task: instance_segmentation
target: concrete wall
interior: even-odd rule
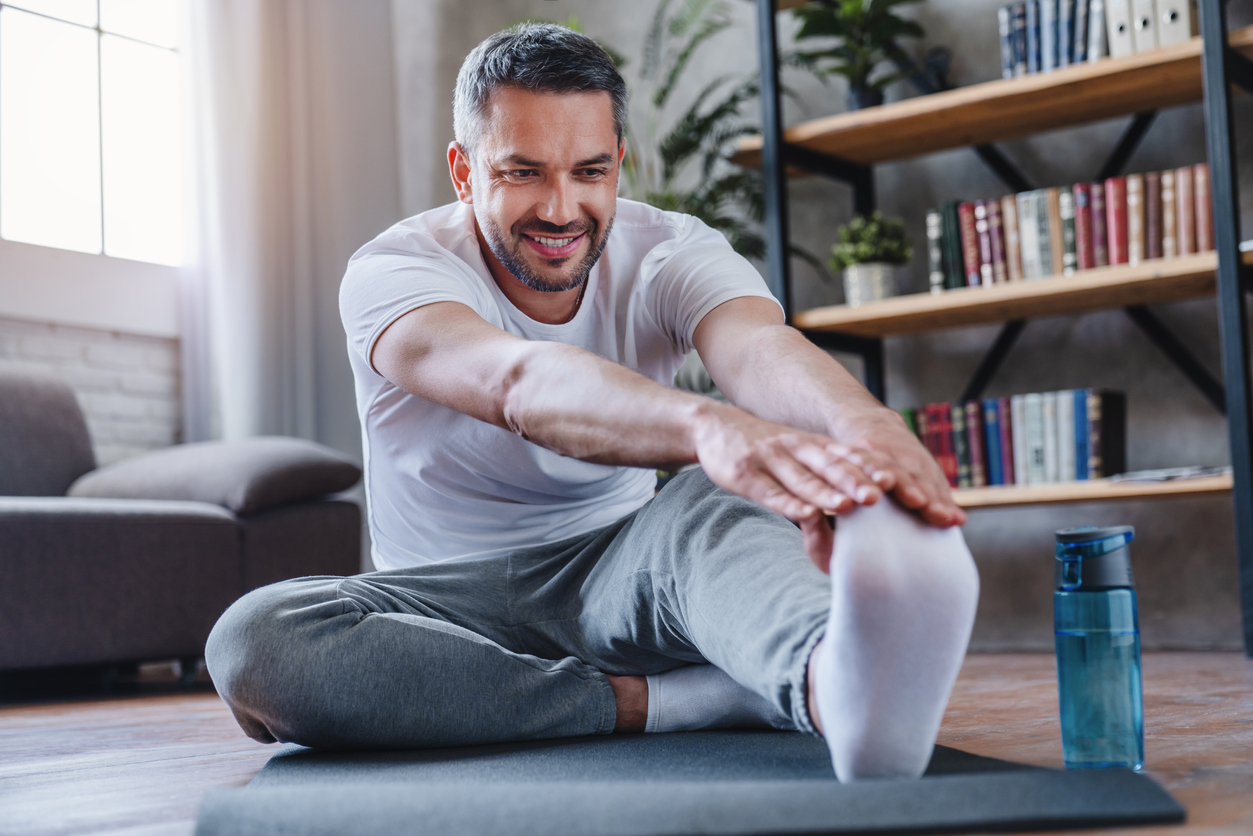
[[[1235,647],[1239,638],[1230,502],[1228,498],[978,511],[965,531],[985,581],[974,645],[983,648],[1051,648],[1051,533],[1056,528],[1084,524],[1132,523],[1140,534],[1132,552],[1139,578],[1145,645],[1163,647]],[[1119,311],[1032,322],[990,388],[989,396],[1093,385],[1126,390],[1129,398],[1129,466],[1134,469],[1189,464],[1225,464],[1228,460],[1224,422]],[[451,133],[450,101],[456,72],[464,55],[484,36],[529,15],[558,21],[577,14],[586,31],[636,60],[656,0],[626,4],[589,0],[498,0],[469,4],[445,0],[393,0],[403,207],[410,214],[454,199],[442,155]],[[918,252],[903,281],[910,290],[925,287],[924,213],[943,199],[993,197],[1008,192],[968,148],[878,167],[876,174],[880,208],[905,218]],[[887,341],[889,405],[899,407],[956,398],[996,333],[996,326]],[[924,45],[943,44],[954,50],[952,82],[964,86],[1000,76],[995,13],[1000,0],[933,0],[910,10],[929,32]],[[1129,118],[1123,118],[1003,144],[1007,152],[1039,186],[1065,184],[1095,175]],[[851,193],[841,185],[810,177],[791,184],[793,240],[823,255],[834,241],[835,227],[851,216]],[[1197,162],[1206,158],[1199,104],[1163,111],[1127,169],[1145,171]],[[676,98],[681,103],[713,77],[752,71],[756,60],[752,5],[735,0],[728,4],[737,26],[701,52]],[[1161,317],[1217,372],[1217,327],[1212,300],[1159,306]],[[795,75],[787,80],[799,99],[786,105],[788,122],[843,111],[844,88],[839,80],[825,86],[811,78]],[[794,293],[800,308],[841,302],[842,291],[797,264]],[[1244,238],[1253,235],[1253,134],[1245,130],[1237,138],[1243,170]],[[1235,114],[1242,124],[1253,124],[1250,97],[1237,95]],[[1253,10],[1232,5],[1232,26],[1248,24]],[[645,103],[638,96],[632,107],[633,124],[640,125]],[[900,83],[889,90],[889,101],[913,93]],[[630,83],[636,67],[626,67]]]

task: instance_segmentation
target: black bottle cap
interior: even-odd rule
[[[1134,587],[1128,544],[1135,538],[1133,526],[1093,527],[1088,526],[1055,531],[1056,547],[1055,589],[1069,591],[1093,591],[1102,589]]]

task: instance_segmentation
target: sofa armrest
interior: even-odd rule
[[[319,444],[294,438],[266,437],[233,442],[202,442],[175,446],[127,459],[86,474],[72,484],[67,495],[74,497],[178,500],[203,502],[221,506],[245,517],[276,506],[335,493],[350,488],[360,479],[361,469],[349,458]]]

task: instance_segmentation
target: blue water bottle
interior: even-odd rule
[[[1141,666],[1137,606],[1131,570],[1128,545],[1135,535],[1131,525],[1105,528],[1086,527],[1057,531],[1054,612],[1061,726],[1065,765],[1069,768],[1127,767],[1139,770],[1144,762]]]

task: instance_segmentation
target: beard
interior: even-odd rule
[[[561,226],[535,221],[526,224],[526,231],[543,235],[561,235],[573,232],[581,232],[587,235],[590,245],[588,253],[576,266],[573,273],[567,278],[554,279],[543,275],[526,263],[522,251],[522,221],[510,228],[514,244],[511,248],[499,226],[490,218],[483,226],[486,240],[494,255],[511,274],[529,288],[542,292],[564,292],[578,287],[584,283],[606,246],[613,222],[611,217],[602,232],[595,221],[577,222]]]

